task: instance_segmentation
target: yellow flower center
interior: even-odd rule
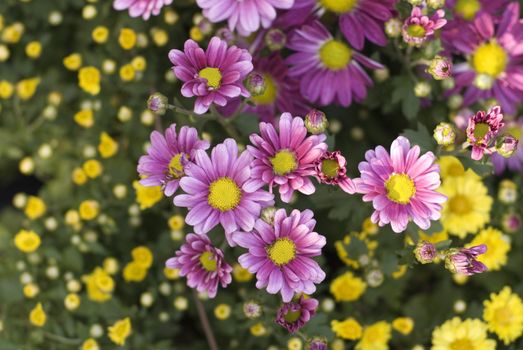
[[[470,20],[474,19],[477,13],[481,8],[481,4],[480,4],[479,0],[458,0],[454,8],[455,12],[456,12],[461,15],[461,17],[465,19],[466,20]]]
[[[426,32],[425,28],[424,27],[420,25],[415,24],[413,25],[408,26],[407,31],[407,32],[411,37],[422,38],[425,36]]]
[[[284,320],[289,323],[293,323],[297,321],[300,317],[301,315],[301,311],[299,310],[297,311],[291,311],[286,313],[284,317]]]
[[[294,153],[288,150],[282,150],[277,152],[275,156],[269,159],[272,165],[274,173],[282,176],[287,174],[293,171],[297,168],[297,162]]]
[[[464,215],[469,213],[472,209],[472,205],[470,201],[466,196],[462,195],[456,195],[449,200],[449,207],[451,212],[458,215]]]
[[[464,338],[453,341],[450,346],[450,348],[452,350],[473,350],[476,348],[475,347],[471,342],[469,339]]]
[[[358,0],[318,0],[318,3],[325,8],[329,10],[338,14],[341,14],[349,12],[354,9],[358,2]]]
[[[472,66],[477,73],[487,75],[491,77],[496,77],[505,71],[508,61],[508,56],[505,50],[498,44],[494,41],[480,45],[472,55]]]
[[[206,251],[200,255],[199,260],[202,266],[205,270],[209,272],[213,272],[216,271],[217,267],[217,263],[214,257],[213,253]]]
[[[474,132],[473,134],[476,139],[482,139],[488,132],[490,128],[488,124],[484,123],[477,123],[475,127]]]
[[[181,162],[183,154],[179,153],[174,156],[171,159],[168,166],[169,172],[170,175],[175,178],[180,178],[183,173],[184,168]]]
[[[241,191],[237,184],[233,180],[228,177],[222,177],[215,181],[210,184],[208,198],[208,203],[210,206],[223,212],[231,210],[237,207],[240,202],[241,198]]]
[[[508,307],[504,306],[499,308],[495,310],[494,315],[494,319],[495,323],[496,323],[503,327],[510,325],[513,317],[513,313],[512,312]]]
[[[520,127],[514,126],[509,128],[508,128],[507,132],[513,137],[517,139],[518,141],[521,139],[522,135],[522,131]]]
[[[338,162],[334,160],[328,159],[322,161],[322,172],[328,177],[333,178],[337,176],[338,175],[339,167]]]
[[[393,174],[385,183],[385,187],[387,191],[387,197],[392,201],[396,203],[402,204],[406,204],[410,203],[410,199],[415,195],[416,191],[415,184],[409,176],[405,174]]]
[[[207,85],[215,89],[219,87],[221,83],[222,75],[219,69],[215,68],[208,67],[201,70],[200,70],[199,74],[198,74],[200,78],[203,78],[207,80]]]
[[[287,238],[279,238],[271,245],[267,249],[267,253],[270,260],[275,264],[279,266],[284,265],[292,261],[296,256],[296,247],[294,242]]]
[[[465,172],[463,165],[460,163],[455,163],[451,165],[448,170],[448,175],[451,176],[455,177],[463,175]]]
[[[352,51],[347,45],[342,42],[332,39],[322,45],[319,52],[320,59],[324,66],[329,69],[334,71],[343,69],[348,65],[351,60],[352,55]]]
[[[260,105],[269,105],[275,102],[277,95],[278,89],[272,77],[266,74],[263,74],[266,87],[266,89],[262,95],[256,96],[251,97],[251,99],[255,104]]]

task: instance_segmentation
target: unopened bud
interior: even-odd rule
[[[402,31],[402,22],[397,18],[392,18],[385,23],[385,31],[388,36],[392,38],[396,38],[400,36]]]
[[[168,98],[162,94],[158,93],[154,93],[154,94],[150,96],[147,102],[147,108],[151,111],[159,115],[164,115],[167,109],[168,105]]]
[[[416,260],[422,264],[432,263],[437,256],[437,250],[435,246],[431,243],[424,241],[419,241],[414,250],[414,254],[416,258]]]
[[[282,30],[278,29],[270,29],[265,36],[265,42],[270,51],[278,51],[284,48],[286,44],[287,40],[285,33]]]
[[[496,149],[497,153],[506,158],[508,158],[512,156],[516,151],[518,146],[518,140],[514,137],[510,135],[504,135],[496,141]]]
[[[305,125],[309,133],[316,135],[324,132],[328,126],[328,121],[326,116],[324,112],[315,109],[311,109],[305,117]]]
[[[448,146],[454,144],[456,136],[456,135],[455,131],[452,125],[448,123],[443,122],[439,124],[438,124],[434,130],[433,136],[437,143],[442,146]]]
[[[448,58],[440,56],[436,56],[431,62],[428,68],[427,67],[427,72],[436,80],[441,80],[449,78],[452,74],[452,62]]]
[[[273,225],[274,221],[274,218],[277,208],[273,207],[266,207],[268,208],[264,208],[261,213],[261,219],[270,225]]]
[[[247,89],[253,97],[259,96],[264,94],[267,88],[264,76],[256,72],[251,72],[247,77],[244,83]]]
[[[445,4],[445,0],[427,0],[426,2],[429,7],[434,9],[438,9],[443,8]]]
[[[431,85],[427,82],[422,81],[417,83],[414,88],[414,92],[416,96],[422,98],[427,97],[430,95],[431,91]]]

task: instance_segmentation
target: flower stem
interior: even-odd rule
[[[44,332],[44,336],[51,340],[52,340],[65,345],[78,345],[81,343],[81,339],[77,339],[67,338],[62,336],[47,332]]]
[[[195,290],[193,288],[193,295],[196,305],[199,317],[208,343],[211,350],[219,350],[216,340],[205,311],[204,307]]]

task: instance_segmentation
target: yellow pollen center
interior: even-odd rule
[[[410,203],[411,198],[415,195],[416,191],[415,184],[409,176],[405,174],[393,174],[385,183],[385,187],[387,191],[387,197],[392,201],[396,203],[402,204],[406,204]]]
[[[479,0],[458,0],[454,8],[455,12],[457,12],[463,18],[470,21],[470,20],[474,19],[477,13],[481,8],[481,4],[480,4]]]
[[[216,271],[217,267],[217,263],[214,257],[213,253],[206,251],[200,255],[199,260],[202,266],[205,270],[209,272],[213,272]]]
[[[422,38],[425,36],[426,32],[425,28],[423,26],[416,24],[408,26],[407,31],[408,34],[412,37]]]
[[[318,0],[318,3],[325,8],[335,13],[340,14],[341,14],[349,12],[354,9],[358,2],[358,0]]]
[[[282,150],[277,152],[275,156],[269,159],[272,165],[274,173],[282,176],[287,174],[293,171],[297,168],[297,162],[294,153],[288,150]]]
[[[184,168],[181,162],[181,161],[183,154],[179,153],[174,156],[171,159],[169,163],[168,170],[169,168],[169,174],[175,178],[180,178],[183,173]]]
[[[491,77],[496,77],[505,71],[508,61],[508,56],[505,50],[500,45],[493,41],[491,42],[480,45],[472,55],[472,66],[477,73],[487,75]]]
[[[466,196],[462,195],[456,195],[449,200],[449,207],[451,212],[457,215],[463,215],[467,214],[472,211],[472,206],[470,201]]]
[[[484,123],[477,123],[474,130],[474,137],[477,139],[482,139],[488,132],[490,128],[488,124]]]
[[[208,67],[201,70],[200,70],[199,74],[198,74],[200,78],[203,78],[207,80],[207,85],[215,89],[219,87],[221,83],[222,75],[219,69],[215,68]]]
[[[258,96],[254,96],[250,98],[255,104],[260,105],[269,105],[275,102],[277,95],[278,90],[276,85],[272,77],[266,74],[264,74],[264,79],[266,87],[264,93]]]
[[[512,312],[508,307],[504,306],[499,308],[495,310],[494,314],[494,318],[496,323],[501,325],[502,326],[506,326],[510,325],[513,317],[513,313]]]
[[[476,348],[475,347],[471,342],[469,339],[462,338],[454,341],[451,343],[450,348],[452,350],[473,350]]]
[[[284,319],[285,321],[289,323],[293,323],[297,321],[300,317],[301,315],[301,311],[299,310],[297,311],[290,311],[285,314]]]
[[[522,135],[522,131],[520,127],[513,126],[513,127],[508,128],[507,132],[513,137],[519,141],[521,139]]]
[[[269,258],[274,264],[279,266],[284,265],[292,261],[296,256],[296,247],[294,242],[287,238],[279,238],[271,245],[267,249],[267,253]]]
[[[208,202],[210,206],[223,212],[231,210],[237,207],[240,202],[241,198],[241,191],[237,184],[233,180],[228,177],[223,177],[218,179],[211,183],[209,187]]]
[[[337,176],[338,175],[339,167],[338,162],[334,160],[330,159],[327,159],[322,161],[322,172],[328,177],[333,178]]]
[[[350,63],[352,56],[352,51],[349,46],[342,42],[332,39],[322,45],[319,52],[320,59],[324,66],[329,69],[335,71],[340,70],[346,67]]]

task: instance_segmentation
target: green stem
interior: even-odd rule
[[[70,345],[75,346],[80,345],[81,341],[81,339],[74,339],[63,337],[62,336],[47,332],[44,332],[44,336],[51,340],[52,340],[65,345]]]
[[[205,311],[203,304],[199,298],[195,289],[193,289],[193,296],[196,304],[199,317],[206,337],[211,350],[219,350],[216,340]]]

